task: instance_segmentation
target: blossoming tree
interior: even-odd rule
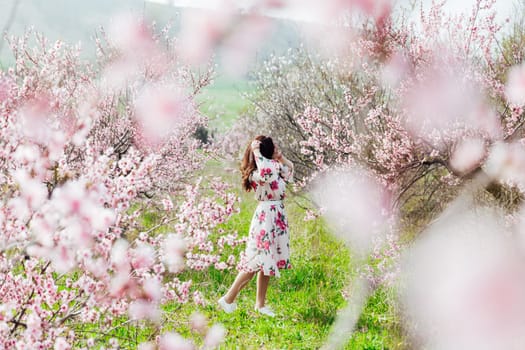
[[[417,20],[399,17],[369,1],[332,1],[318,11],[320,16],[350,7],[360,7],[369,18],[357,26],[343,29],[348,35],[337,35],[342,27],[326,25],[333,35],[323,37],[322,43],[330,42],[332,55],[311,64],[292,58],[274,59],[265,66],[265,80],[259,82],[263,89],[256,107],[268,117],[262,121],[288,144],[302,145],[302,153],[294,158],[301,163],[305,181],[301,184],[314,189],[313,194],[329,222],[359,256],[377,255],[373,248],[374,239],[389,240],[384,234],[393,226],[388,216],[394,216],[394,228],[400,228],[400,219],[409,218],[421,235],[406,252],[400,268],[405,283],[400,291],[404,316],[416,347],[449,348],[453,346],[497,348],[497,343],[519,348],[524,342],[521,336],[523,318],[517,315],[522,306],[523,279],[515,277],[524,271],[522,242],[523,142],[523,31],[501,32],[502,24],[496,22],[495,1],[477,1],[469,15],[446,14],[443,2],[433,2],[429,12],[421,10]],[[343,344],[338,338],[345,331],[351,332],[366,299],[371,281],[356,280],[348,310],[335,327],[328,348],[337,348]],[[517,309],[509,308],[503,299],[512,300]],[[459,327],[450,314],[461,319]],[[344,39],[332,44],[330,37]],[[312,187],[311,174],[318,184]],[[317,64],[324,67],[313,73]],[[319,95],[324,99],[317,105]]]
[[[29,32],[22,38],[7,38],[16,60],[12,68],[0,75],[1,136],[0,181],[1,192],[0,231],[0,342],[3,348],[50,348],[93,347],[124,320],[136,321],[149,320],[160,329],[161,306],[168,301],[205,303],[200,291],[192,291],[190,280],[179,280],[177,276],[184,268],[201,270],[211,266],[221,270],[234,266],[236,259],[223,253],[226,246],[234,246],[242,241],[233,234],[223,234],[212,241],[209,237],[216,227],[236,211],[237,198],[219,178],[195,180],[195,171],[202,168],[209,151],[191,135],[207,121],[197,110],[194,98],[213,76],[210,69],[199,75],[192,72],[177,60],[167,28],[156,35],[143,22],[130,18],[117,19],[118,31],[110,28],[109,37],[102,33],[97,40],[97,63],[90,63],[80,60],[80,48],[67,46],[60,42],[50,43],[41,34]],[[165,348],[190,343],[174,333],[168,333],[155,341]],[[220,339],[221,329],[211,329],[209,345],[214,347]],[[153,211],[157,217],[153,226],[144,226],[143,215]],[[86,337],[82,324],[96,324],[97,329]],[[118,348],[118,340],[109,343]]]

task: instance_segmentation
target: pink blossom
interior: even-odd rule
[[[169,198],[164,198],[162,201],[163,209],[166,211],[172,211],[174,207],[172,200],[168,197]]]
[[[485,158],[487,152],[485,142],[481,139],[473,139],[471,138],[460,141],[456,147],[451,157],[450,162],[451,166],[459,173],[466,173],[470,171],[480,165],[481,161]]]
[[[61,337],[60,337],[55,340],[54,349],[55,350],[67,350],[71,349],[71,347],[65,338]]]
[[[357,11],[363,13],[367,16],[374,18],[378,24],[383,23],[390,14],[392,5],[390,0],[382,0],[378,1],[370,0],[329,0],[322,3],[312,0],[305,1],[295,0],[287,1],[289,10],[294,12],[297,16],[304,20],[326,23],[340,18],[345,14]]]
[[[169,271],[174,272],[178,272],[184,268],[184,261],[183,256],[188,248],[188,246],[186,242],[182,236],[175,234],[168,234],[163,243],[162,250],[162,257],[163,261],[167,266]]]
[[[110,282],[109,291],[111,295],[117,298],[120,298],[126,295],[129,291],[134,289],[136,287],[134,282],[129,274],[125,272],[120,272],[112,277]]]
[[[66,273],[70,271],[75,265],[75,254],[72,250],[65,246],[59,245],[52,251],[46,256],[53,262],[53,267],[57,272],[62,273]]]
[[[158,278],[148,278],[144,281],[143,282],[143,288],[145,296],[148,300],[150,300],[154,302],[159,302],[161,298],[162,294],[162,285],[161,280],[160,282]]]
[[[159,345],[159,350],[193,350],[194,348],[193,344],[188,340],[184,339],[183,337],[178,334],[174,332],[168,332],[163,334],[160,338]]]
[[[226,333],[226,329],[220,324],[214,324],[208,331],[204,340],[204,344],[205,348],[210,349],[217,348],[224,340]]]
[[[222,1],[221,6],[216,10],[205,11],[187,10],[183,15],[181,22],[180,45],[179,49],[182,57],[188,62],[194,64],[200,64],[204,63],[211,57],[213,50],[219,41],[225,34],[228,29],[231,25],[235,15],[233,4],[228,1]]]
[[[32,99],[28,99],[22,107],[20,108],[19,113],[21,132],[30,139],[38,143],[47,143],[51,139],[53,131],[50,127],[49,118],[52,112],[51,109],[52,102],[48,96],[43,94]]]
[[[228,264],[224,262],[219,262],[215,264],[215,268],[218,270],[224,270],[228,268]]]
[[[135,79],[139,76],[140,72],[136,62],[129,60],[119,60],[107,65],[102,73],[102,76],[100,84],[102,89],[110,91],[115,91],[124,90],[127,86],[127,84],[130,80]]]
[[[489,151],[489,155],[485,163],[483,168],[485,171],[491,178],[517,185],[521,187],[525,186],[525,180],[524,176],[525,166],[525,159],[524,146],[518,143],[512,143],[508,144],[500,142],[494,144]]]
[[[307,210],[304,219],[304,221],[308,221],[315,220],[319,215],[312,210]]]
[[[38,146],[34,144],[26,143],[27,144],[22,144],[17,147],[13,155],[15,160],[21,164],[29,166],[37,165],[42,156],[40,150]]]
[[[111,40],[117,48],[123,51],[127,55],[131,55],[135,56],[140,55],[152,55],[155,48],[155,46],[152,35],[143,20],[137,18],[131,15],[121,15],[112,19],[108,33]]]
[[[147,268],[151,267],[155,261],[155,250],[151,245],[143,243],[137,243],[137,247],[131,250],[131,254],[132,258],[131,259],[131,263],[132,267],[136,269]]]
[[[155,350],[156,348],[155,343],[153,342],[144,342],[139,344],[137,349],[140,350]]]
[[[271,28],[271,22],[268,17],[255,14],[250,14],[242,17],[242,22],[238,24],[236,30],[229,35],[224,41],[221,48],[222,58],[225,63],[224,67],[227,73],[234,76],[242,76],[248,70],[250,62],[255,59],[255,54],[260,42],[265,39],[270,32]]]
[[[386,19],[389,16],[392,9],[392,2],[389,0],[381,0],[377,1],[371,0],[356,0],[352,1],[354,5],[361,10],[366,14],[375,18],[380,26]]]
[[[496,210],[490,209],[472,211],[458,201],[454,210],[446,213],[422,235],[407,257],[404,267],[407,284],[403,297],[411,324],[417,324],[417,336],[423,337],[426,343],[443,348],[449,348],[458,346],[462,348],[498,348],[502,346],[512,348],[511,344],[525,344],[523,318],[525,307],[522,296],[525,291],[525,280],[523,276],[523,264],[521,255],[514,247],[511,237],[505,234]]]
[[[111,260],[113,265],[119,270],[125,271],[129,270],[130,263],[130,259],[128,253],[129,243],[121,238],[120,240],[116,241],[112,248],[111,253]]]
[[[0,104],[1,104],[9,98],[10,98],[14,90],[16,90],[16,85],[12,78],[8,76],[7,77],[4,73],[0,73]]]
[[[87,203],[86,181],[71,181],[61,187],[56,189],[53,194],[54,203],[57,209],[63,216],[70,215],[82,215],[82,212],[86,207],[83,205]]]
[[[475,82],[464,79],[457,71],[468,68],[459,66],[448,71],[443,71],[437,68],[429,67],[408,91],[403,100],[404,106],[408,112],[406,121],[408,129],[429,143],[443,142],[443,137],[454,129],[466,128],[481,132],[492,138],[498,138],[502,132],[498,117],[487,106]],[[447,63],[453,67],[454,63]]]
[[[355,41],[360,40],[354,28],[338,22],[333,24],[333,17],[325,24],[306,22],[300,23],[299,27],[305,38],[309,47],[323,55],[325,59],[343,58],[344,61],[350,65],[356,62],[349,63],[352,60],[358,60],[358,56],[354,56],[349,60],[348,53],[354,50]],[[348,67],[341,66],[341,73]],[[345,40],[341,40],[341,38],[345,38]]]
[[[20,191],[23,197],[27,202],[29,208],[36,209],[42,205],[47,198],[48,194],[47,189],[43,183],[37,179],[31,177],[27,172],[20,169],[13,174],[13,178],[17,181],[20,187]]]
[[[191,315],[190,320],[190,325],[192,329],[193,330],[201,334],[206,334],[206,333],[208,326],[208,321],[206,317],[202,314],[198,312],[195,312]]]
[[[156,322],[160,321],[160,311],[158,307],[155,303],[141,299],[131,302],[129,309],[129,315],[131,319],[136,320],[148,319],[152,321]]]
[[[161,140],[165,137],[177,127],[183,125],[184,119],[193,114],[193,104],[190,97],[179,87],[174,85],[150,85],[143,88],[135,103],[136,115],[138,123],[144,137],[149,141]]]
[[[330,224],[334,225],[336,234],[350,244],[352,248],[361,253],[366,253],[371,249],[374,238],[385,234],[387,229],[386,225],[391,212],[390,193],[366,171],[357,167],[347,169],[328,172],[320,177],[313,191],[314,200],[322,208],[324,215]]]
[[[525,105],[525,64],[520,64],[522,65],[517,65],[510,68],[508,74],[507,82],[505,86],[505,93],[508,101],[516,105],[521,106]]]
[[[411,68],[408,62],[404,52],[396,51],[392,55],[385,64],[382,68],[381,74],[382,82],[386,87],[397,88],[400,82],[404,80],[409,73]]]
[[[31,313],[27,318],[27,327],[25,332],[28,339],[39,339],[42,333],[42,321],[40,317],[36,314],[35,313]]]

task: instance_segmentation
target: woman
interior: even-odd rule
[[[218,302],[221,307],[225,312],[232,313],[236,308],[235,300],[239,293],[257,273],[257,293],[255,310],[262,314],[273,317],[274,313],[269,307],[265,305],[267,288],[271,276],[280,277],[279,270],[291,268],[289,256],[289,237],[288,226],[283,203],[285,196],[285,182],[291,181],[293,174],[293,164],[283,156],[270,137],[262,136],[257,136],[253,142],[247,147],[241,164],[242,182],[243,188],[247,191],[254,190],[256,198],[259,202],[251,222],[248,242],[240,264],[241,270],[229,290]]]

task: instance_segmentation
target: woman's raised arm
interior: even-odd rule
[[[252,180],[258,182],[271,182],[277,180],[279,173],[277,168],[276,163],[271,160],[266,158],[261,154],[260,149],[260,141],[254,140],[251,145],[257,167],[252,174]]]

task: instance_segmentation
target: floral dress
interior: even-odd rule
[[[293,170],[277,161],[263,157],[259,150],[255,148],[254,152],[257,168],[251,174],[250,179],[256,198],[259,202],[252,219],[246,249],[241,260],[241,269],[250,272],[263,271],[264,275],[280,276],[279,269],[291,269],[288,224],[284,208],[285,188],[286,182],[292,181]]]

